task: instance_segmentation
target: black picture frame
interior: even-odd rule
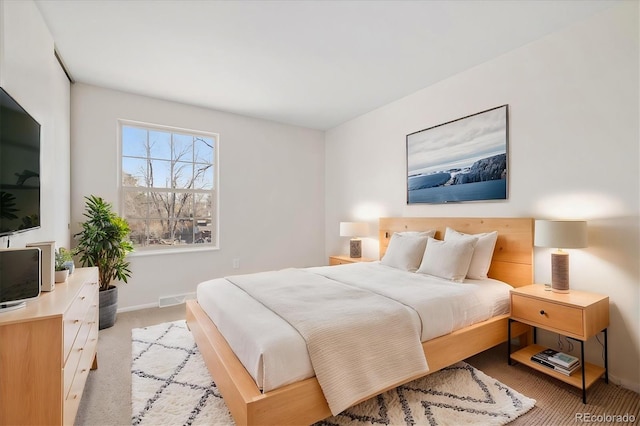
[[[508,199],[508,105],[506,104],[412,133],[406,136],[407,182],[407,204],[434,204],[504,200]]]

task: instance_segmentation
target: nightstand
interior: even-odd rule
[[[370,262],[376,260],[374,259],[362,257],[358,258],[352,258],[348,255],[337,255],[335,256],[329,256],[329,265],[332,266],[344,264],[363,262]]]
[[[508,363],[514,360],[569,384],[582,389],[584,403],[586,404],[586,390],[598,379],[603,375],[608,384],[608,364],[607,329],[609,322],[609,300],[608,296],[575,290],[565,294],[545,291],[543,285],[530,285],[511,290],[511,313],[508,323],[508,341],[511,341],[511,322],[516,321],[530,325],[534,327],[533,344],[513,353],[509,344],[509,354]],[[532,356],[546,348],[536,344],[536,328],[541,328],[567,337],[580,343],[581,351],[581,368],[568,376],[536,363],[531,360]],[[604,338],[604,367],[584,362],[584,342],[602,331]]]

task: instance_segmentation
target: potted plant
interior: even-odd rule
[[[92,195],[85,198],[86,202],[84,216],[88,219],[82,224],[82,231],[76,235],[78,242],[76,250],[80,256],[80,261],[83,266],[97,266],[99,271],[99,294],[100,298],[99,311],[99,329],[111,327],[115,322],[117,307],[117,287],[111,283],[118,280],[126,283],[131,274],[130,265],[125,256],[134,249],[128,238],[130,231],[128,223],[112,211],[112,205],[99,197]]]
[[[66,281],[69,275],[69,268],[67,264],[65,264],[66,261],[64,256],[59,249],[58,251],[55,252],[55,263],[54,267],[55,271],[55,277],[54,279],[56,283],[62,283]]]
[[[77,253],[77,249],[70,250],[60,246],[56,255],[56,261],[59,255],[62,263],[62,265],[66,266],[69,271],[69,275],[73,274],[75,268],[75,264],[73,258]]]

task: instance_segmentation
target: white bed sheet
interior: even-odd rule
[[[420,321],[422,329],[421,338],[423,342],[495,316],[509,312],[509,291],[512,287],[507,284],[493,279],[479,280],[467,280],[463,283],[457,283],[435,277],[403,271],[382,265],[378,261],[334,266],[307,268],[312,272],[392,298],[416,310],[416,321]],[[224,278],[202,282],[197,289],[197,300],[225,338],[236,355],[256,382],[257,386],[265,392],[314,376],[305,341],[296,330],[280,317]]]

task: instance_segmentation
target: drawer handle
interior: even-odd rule
[[[78,320],[77,318],[75,321],[74,319],[74,324],[76,324],[80,322],[79,318]]]
[[[544,310],[540,310],[539,314],[544,316],[546,314]]]

